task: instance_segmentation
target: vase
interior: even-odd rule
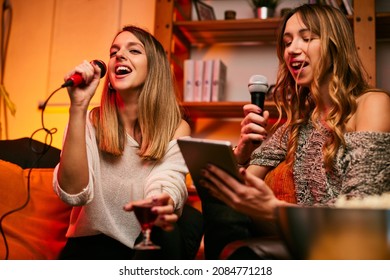
[[[262,19],[266,19],[272,17],[273,17],[274,13],[274,9],[267,7],[260,7],[256,8],[256,17]]]

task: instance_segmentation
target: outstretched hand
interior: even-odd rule
[[[152,207],[152,211],[154,211],[158,216],[153,225],[160,227],[166,231],[170,231],[174,229],[174,225],[178,219],[178,215],[174,213],[173,201],[169,195],[165,193],[161,193],[161,194],[148,198],[142,200],[134,201],[130,202],[124,206],[124,211],[133,211],[133,205],[135,204],[139,205],[140,204],[147,204],[152,203],[156,205]]]
[[[248,172],[243,168],[239,169],[245,183],[241,183],[221,169],[213,165],[208,165],[207,169],[202,170],[202,176],[206,179],[199,182],[209,190],[210,194],[222,201],[232,208],[257,220],[275,220],[275,215],[274,215],[276,207],[285,203],[277,199],[272,190],[268,187],[264,181]]]

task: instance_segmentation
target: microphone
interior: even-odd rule
[[[261,75],[254,75],[250,77],[248,85],[248,88],[251,95],[251,103],[256,105],[260,107],[262,111],[260,115],[262,115],[262,114],[264,110],[264,104],[265,96],[268,90],[268,81],[266,77]]]
[[[251,95],[251,103],[256,105],[260,107],[262,111],[259,115],[262,115],[264,110],[264,104],[265,96],[268,90],[268,82],[266,77],[261,75],[254,75],[249,78],[248,88]],[[261,144],[261,141],[252,141],[254,145],[255,144]]]
[[[74,73],[71,77],[67,79],[65,83],[61,85],[61,88],[72,86],[70,87],[76,87],[84,84],[85,82],[81,74],[77,73]],[[102,60],[94,60],[90,62],[93,63],[97,65],[101,70],[101,74],[100,77],[103,78],[106,73],[107,69],[106,65],[105,64]]]

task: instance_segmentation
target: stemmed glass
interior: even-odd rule
[[[143,238],[141,242],[135,245],[134,249],[139,250],[153,250],[160,249],[161,247],[153,243],[150,238],[151,233],[153,225],[158,215],[151,210],[156,204],[152,202],[148,203],[138,204],[133,204],[133,210],[137,219],[141,226]]]

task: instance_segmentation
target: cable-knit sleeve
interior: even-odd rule
[[[280,163],[285,160],[287,152],[288,132],[289,131],[285,129],[285,125],[280,126],[270,138],[264,141],[260,147],[255,150],[252,154],[250,164],[253,165],[259,165],[275,167]]]
[[[97,165],[99,161],[98,158],[98,154],[97,145],[95,139],[95,133],[91,123],[90,122],[87,116],[86,135],[86,139],[87,153],[89,173],[89,182],[87,186],[85,186],[81,192],[77,194],[70,194],[65,192],[60,186],[57,178],[58,170],[60,163],[55,167],[53,175],[53,188],[58,197],[66,203],[73,206],[79,206],[87,204],[92,201],[94,192],[93,192],[95,181],[99,179],[100,174],[95,174],[98,169]],[[63,140],[66,137],[67,127],[66,127]]]
[[[361,197],[369,195],[375,195],[390,191],[390,133],[376,132],[353,132],[345,134],[346,148],[339,151],[338,156],[338,166],[343,177],[341,194],[346,195],[347,198],[357,197]]]
[[[165,155],[162,160],[157,163],[156,164],[148,177],[146,181],[145,192],[146,197],[150,197],[153,195],[158,194],[162,191],[170,195],[174,202],[175,211],[180,214],[188,195],[187,189],[185,181],[185,177],[188,172],[188,170],[183,157],[181,153],[176,140],[172,140],[169,144]]]

